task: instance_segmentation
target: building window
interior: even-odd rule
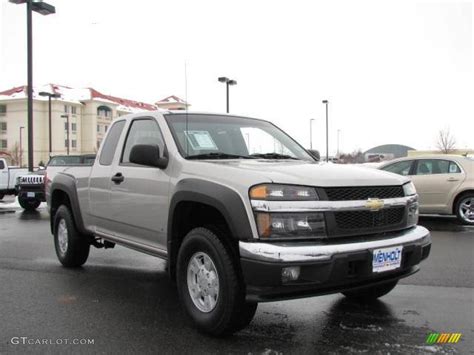
[[[77,113],[76,110],[77,108],[75,106],[71,106],[71,112],[72,114],[76,114]]]
[[[66,138],[65,143],[65,148],[68,148],[68,141]]]
[[[1,141],[0,139],[0,148],[5,149],[9,148],[8,147],[7,141],[6,139],[2,139]]]
[[[2,116],[6,115],[7,109],[6,105],[0,105],[0,116]]]
[[[68,113],[69,111],[68,110],[68,106],[66,105],[64,105],[64,113]]]
[[[72,123],[71,125],[71,129],[74,133],[77,129],[77,124],[76,123]]]
[[[108,127],[106,124],[104,127],[105,132],[107,132],[108,128]]]
[[[68,128],[68,122],[64,122],[64,128],[67,132]]]
[[[97,125],[97,132],[98,132],[102,131],[100,129],[100,125]]]
[[[77,141],[75,140],[71,140],[71,147],[73,148],[77,148]]]
[[[97,140],[97,149],[99,149],[101,144],[101,140]]]
[[[0,122],[0,131],[4,133],[7,131],[7,122]]]
[[[109,107],[105,106],[99,106],[97,109],[97,115],[101,117],[106,117],[111,118],[112,116],[112,111]]]

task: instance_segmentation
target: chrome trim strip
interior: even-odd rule
[[[255,243],[251,242],[239,242],[240,257],[244,258],[261,261],[282,263],[283,262],[299,262],[322,261],[329,260],[335,255],[345,253],[370,250],[398,245],[419,244],[426,244],[431,242],[430,232],[425,228],[421,226],[416,227],[408,230],[402,231],[397,236],[385,239],[363,242],[329,245],[310,245],[297,242],[272,244],[259,242]]]
[[[263,212],[315,212],[336,211],[359,210],[370,210],[366,205],[368,200],[329,201],[275,201],[255,200],[251,200],[251,204],[254,211]],[[417,199],[415,194],[414,196],[398,197],[400,198],[383,199],[384,205],[382,208],[397,206],[403,206],[415,202]]]

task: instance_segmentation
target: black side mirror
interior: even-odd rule
[[[314,150],[308,149],[310,150],[307,150],[313,158],[314,156],[314,158],[319,161],[320,159],[320,154],[318,150]]]
[[[130,162],[141,165],[156,167],[163,169],[167,167],[168,163],[168,155],[165,146],[164,156],[160,159],[160,151],[158,145],[151,145],[139,144],[132,147],[130,154]]]

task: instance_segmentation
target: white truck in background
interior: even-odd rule
[[[16,195],[16,190],[15,186],[16,184],[17,178],[28,173],[28,168],[20,168],[16,166],[9,166],[7,159],[3,158],[0,158],[0,200],[2,200],[5,195]]]

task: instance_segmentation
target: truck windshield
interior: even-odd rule
[[[188,159],[286,159],[315,161],[298,143],[270,122],[253,119],[231,116],[196,114],[184,114],[166,114],[165,118],[172,133],[175,141],[182,156]]]

